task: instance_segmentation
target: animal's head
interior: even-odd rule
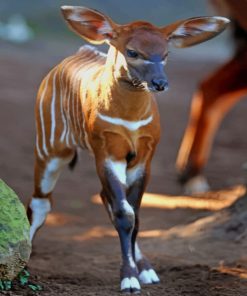
[[[168,53],[168,48],[170,44],[176,47],[188,47],[205,41],[212,38],[224,30],[229,21],[227,18],[215,16],[211,17],[200,17],[192,18],[176,22],[163,27],[157,27],[147,22],[139,21],[134,22],[124,25],[120,25],[114,22],[107,16],[95,10],[83,7],[62,6],[62,12],[65,19],[73,31],[74,31],[88,41],[95,44],[100,44],[106,41],[116,48],[122,59],[123,64],[127,72],[128,79],[135,87],[148,89],[152,91],[162,91],[168,89],[168,84],[164,68],[167,61]]]

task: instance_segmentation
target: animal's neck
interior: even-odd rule
[[[104,111],[110,114],[112,111],[115,116],[120,116],[125,118],[131,120],[135,118],[142,118],[146,116],[150,115],[151,109],[151,103],[153,99],[153,95],[149,92],[145,90],[136,89],[131,83],[128,73],[126,62],[124,57],[120,51],[116,50],[114,46],[110,46],[107,56],[104,72],[102,76],[101,82],[102,98],[104,98],[107,103]]]

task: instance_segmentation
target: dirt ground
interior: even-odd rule
[[[232,225],[221,232],[212,231],[217,223],[224,225],[219,209],[228,205],[244,193],[244,188],[238,185],[246,182],[241,166],[246,159],[247,137],[245,136],[247,100],[244,100],[233,109],[224,121],[217,135],[213,152],[205,172],[212,187],[217,192],[196,198],[182,197],[182,190],[176,181],[175,160],[188,115],[191,96],[199,80],[223,62],[221,57],[209,57],[202,60],[199,56],[187,55],[181,52],[171,56],[167,72],[170,79],[170,91],[164,95],[158,97],[163,131],[161,141],[152,164],[152,177],[147,191],[157,195],[150,195],[146,197],[141,214],[140,245],[155,267],[162,281],[159,285],[143,287],[142,295],[189,296],[228,296],[247,295],[247,238],[241,225]],[[66,170],[57,185],[54,195],[54,209],[47,222],[35,239],[33,252],[29,265],[33,281],[42,285],[43,291],[36,294],[45,296],[119,295],[119,274],[120,256],[119,243],[103,207],[96,202],[97,198],[91,199],[101,188],[95,172],[93,158],[83,151],[80,156],[80,162],[73,172]],[[32,193],[34,130],[34,111],[35,94],[42,78],[49,68],[67,54],[74,51],[75,47],[52,45],[48,47],[39,42],[23,46],[15,47],[9,44],[1,44],[0,51],[0,177],[16,191],[25,204]],[[34,295],[31,291],[17,287],[11,292],[1,292],[5,295]]]

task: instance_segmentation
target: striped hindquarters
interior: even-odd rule
[[[96,50],[93,47],[83,46],[76,54],[65,59],[59,65],[52,69],[42,82],[38,92],[36,106],[36,151],[37,155],[41,160],[52,155],[63,151],[67,148],[72,148],[78,146],[85,148],[90,148],[87,138],[85,117],[83,111],[83,105],[85,104],[87,89],[81,90],[81,85],[88,85],[84,82],[90,81],[95,75],[100,74],[100,71],[105,63],[106,58],[104,54]]]

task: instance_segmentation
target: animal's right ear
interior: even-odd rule
[[[115,37],[116,31],[118,25],[113,22],[110,18],[99,12],[95,10],[84,7],[74,6],[62,6],[61,9],[63,15],[70,28],[82,37],[88,41],[95,44],[99,44],[112,39]]]
[[[211,16],[207,17],[200,17],[190,18],[186,20],[176,22],[167,26],[161,29],[164,34],[166,38],[171,41],[174,46],[181,48],[190,46],[195,45],[210,39],[222,32],[226,27],[230,20],[224,17],[216,16]]]

